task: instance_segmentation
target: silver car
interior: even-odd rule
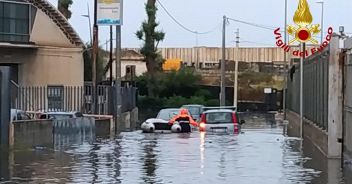
[[[199,125],[199,130],[203,132],[227,133],[233,133],[237,134],[240,133],[241,129],[241,125],[245,123],[244,120],[239,121],[238,113],[235,111],[227,109],[218,109],[214,110],[209,110],[204,112],[201,117],[201,121]]]

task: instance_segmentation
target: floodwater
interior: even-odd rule
[[[213,184],[217,183],[262,184],[294,184],[298,183],[329,184],[348,183],[348,174],[340,170],[340,164],[338,160],[326,161],[319,152],[307,142],[302,143],[299,139],[287,136],[285,126],[277,124],[265,115],[250,115],[241,135],[232,135],[207,134],[196,132],[189,134],[143,134],[139,131],[122,133],[113,139],[97,139],[92,143],[86,143],[78,145],[70,146],[62,150],[53,150],[44,148],[28,150],[17,150],[8,154],[4,160],[5,153],[1,155],[1,176],[0,183],[129,183],[133,184],[142,183],[192,183]]]

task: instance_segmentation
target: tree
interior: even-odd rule
[[[157,49],[159,42],[163,40],[165,36],[165,33],[161,31],[156,31],[157,26],[160,24],[156,22],[156,15],[157,9],[156,4],[156,0],[148,0],[146,6],[146,11],[148,18],[147,20],[143,22],[140,30],[136,32],[137,39],[144,41],[144,45],[141,49],[141,53],[144,55],[147,68],[148,84],[147,83],[148,91],[148,96],[152,97],[155,96],[153,90],[153,86],[155,86],[155,73],[161,70],[161,66],[163,59],[160,53],[158,53]]]
[[[83,55],[84,57],[84,80],[87,81],[92,81],[92,60],[91,55],[92,57],[91,51],[92,53],[92,48],[90,44],[87,44],[86,46],[86,50],[85,50]],[[104,67],[104,63],[103,52],[104,52],[102,48],[99,48],[99,52],[97,62],[97,81],[101,81],[103,79]]]
[[[73,3],[73,1],[71,0],[59,0],[58,3],[58,10],[64,15],[66,19],[70,19],[72,14],[72,13],[69,8],[70,8],[70,7]]]

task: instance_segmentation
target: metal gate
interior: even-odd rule
[[[351,53],[347,55],[345,62],[345,69],[344,82],[345,86],[344,97],[345,95],[344,104],[345,108],[344,109],[344,147],[343,147],[345,155],[347,155],[350,157],[352,156],[352,53]],[[352,158],[350,158],[348,159],[352,159]]]

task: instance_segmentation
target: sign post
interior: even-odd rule
[[[97,16],[97,24],[100,26],[116,26],[116,44],[115,59],[116,63],[115,66],[115,81],[114,88],[115,86],[116,97],[114,101],[114,111],[115,127],[118,127],[116,123],[120,122],[121,114],[121,107],[122,103],[121,92],[121,40],[121,32],[123,9],[123,0],[98,0],[97,11],[98,11]]]
[[[97,20],[97,24],[100,26],[108,26],[113,25],[118,26],[122,25],[122,11],[123,7],[122,0],[98,0],[97,11],[98,9]]]

